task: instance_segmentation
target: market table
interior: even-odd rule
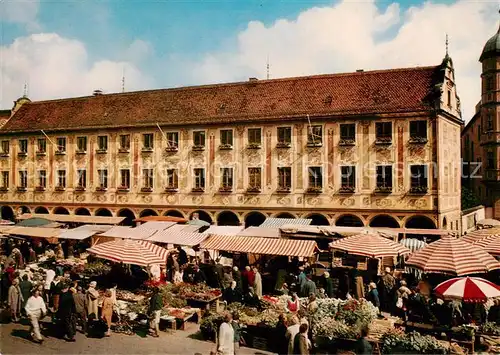
[[[198,324],[201,318],[201,309],[199,308],[182,309],[174,308],[167,308],[168,313],[169,311],[169,316],[164,316],[160,319],[172,323],[172,330],[177,330],[178,329],[177,325],[177,321],[180,321],[180,329],[185,331],[185,323],[192,319],[196,316],[196,324]],[[180,312],[184,313],[184,317],[180,317],[173,312]]]
[[[223,296],[221,295],[217,295],[219,296],[215,296],[210,299],[206,300],[195,299],[191,298],[186,298],[187,304],[193,307],[194,307],[203,309],[207,311],[211,310],[216,313],[218,313],[220,309],[219,308],[219,299]],[[201,307],[196,307],[199,306]]]

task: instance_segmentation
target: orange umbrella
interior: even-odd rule
[[[474,242],[473,244],[482,248],[487,252],[492,255],[496,256],[500,256],[500,235],[498,234],[493,234],[481,239]]]
[[[393,241],[378,234],[370,233],[365,234],[360,234],[338,240],[330,243],[329,246],[333,249],[340,250],[348,253],[349,254],[358,255],[373,258],[391,257],[408,254],[412,251],[399,243]]]

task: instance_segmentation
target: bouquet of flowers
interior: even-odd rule
[[[359,300],[353,299],[345,301],[340,301],[338,305],[338,309],[334,319],[342,321],[351,326],[356,325],[360,326],[364,325],[368,325],[376,318],[378,314],[378,309],[369,302],[363,299]]]
[[[313,327],[312,331],[314,336],[324,336],[328,338],[354,339],[358,337],[359,333],[357,332],[355,327],[348,326],[345,322],[336,320],[332,317],[327,317],[329,318],[324,318],[319,321],[313,322]]]

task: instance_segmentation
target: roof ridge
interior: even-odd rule
[[[426,66],[406,67],[386,69],[379,69],[364,71],[347,72],[298,76],[280,78],[256,80],[257,81],[240,81],[220,83],[216,83],[199,85],[183,86],[141,90],[125,92],[104,93],[98,96],[97,97],[111,97],[124,96],[148,93],[152,93],[166,91],[178,91],[195,90],[208,89],[220,87],[228,87],[244,85],[250,83],[254,85],[266,84],[278,82],[284,82],[296,80],[311,80],[325,78],[367,75],[373,75],[385,73],[416,71],[435,69],[441,66],[437,65],[434,65],[432,66]],[[97,96],[90,95],[82,96],[61,98],[32,101],[25,104],[28,105],[43,104],[52,102],[56,102],[72,100],[82,100],[96,97]]]

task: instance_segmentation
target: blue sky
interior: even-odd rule
[[[369,69],[438,64],[444,53],[444,35],[450,33],[450,52],[457,65],[457,83],[468,107],[468,116],[478,95],[479,55],[483,44],[495,31],[497,18],[495,2],[440,1],[426,2],[414,1],[283,1],[199,1],[149,1],[131,0],[91,1],[3,0],[2,5],[2,76],[0,104],[4,107],[21,94],[24,82],[28,82],[30,95],[35,99],[88,94],[90,87],[101,87],[105,92],[120,91],[120,73],[125,73],[128,90],[242,80],[251,76],[264,77],[266,57],[270,58],[272,77],[291,76],[354,70],[359,67]]]

